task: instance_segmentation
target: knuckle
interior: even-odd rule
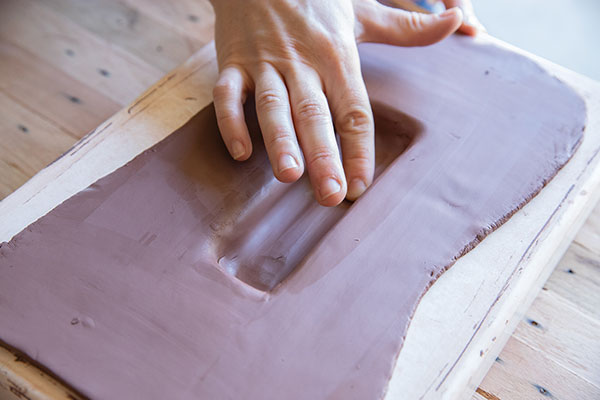
[[[363,147],[359,147],[353,150],[353,154],[348,156],[344,156],[344,162],[349,163],[352,167],[361,169],[362,170],[373,167],[373,159],[368,149]]]
[[[336,155],[331,149],[327,148],[317,148],[309,153],[307,160],[308,164],[311,165],[326,163],[331,163],[335,162]]]
[[[299,66],[303,66],[301,59],[296,53],[291,52],[282,56],[282,61],[276,66],[281,75],[287,77],[296,76],[300,76],[303,74],[299,70]]]
[[[267,89],[262,91],[256,95],[256,104],[258,108],[271,109],[281,107],[284,103],[282,96],[275,90],[271,89]]]
[[[219,80],[213,89],[213,97],[215,101],[223,101],[228,99],[234,96],[236,92],[237,87],[232,81],[228,80]]]
[[[325,106],[316,101],[312,99],[304,99],[297,104],[296,110],[296,114],[298,119],[300,123],[317,121],[318,122],[325,122],[329,117],[329,110],[325,108]]]
[[[346,67],[348,63],[352,61],[352,58],[355,52],[352,46],[355,46],[355,44],[347,42],[343,40],[331,40],[323,45],[325,50],[328,55],[327,59],[328,61],[327,65],[331,68],[333,66],[337,70],[346,71]]]
[[[324,29],[313,29],[311,33],[312,39],[314,42],[325,48],[329,47],[333,47],[334,38],[331,33]]]
[[[406,18],[406,22],[410,30],[417,32],[422,30],[423,28],[423,19],[420,13],[416,12],[409,12]]]
[[[339,55],[341,59],[346,60],[350,58],[355,52],[356,48],[356,42],[353,36],[352,39],[354,40],[348,40],[345,38],[340,38],[339,40],[335,40],[333,43],[335,49],[335,53]]]
[[[216,114],[216,118],[218,123],[220,124],[232,122],[236,121],[238,118],[238,114],[233,110],[229,108],[226,107],[221,109]]]
[[[266,143],[267,147],[279,147],[277,148],[285,147],[292,144],[291,134],[288,129],[282,126],[278,126],[273,129]]]
[[[337,128],[340,134],[348,134],[352,135],[369,133],[372,127],[372,115],[365,107],[359,106],[353,106],[349,111],[345,112],[341,118],[339,119]]]
[[[330,38],[324,38],[324,39],[320,41],[320,48],[330,57],[337,59],[340,54],[340,50],[338,46],[337,45],[336,41]]]
[[[337,32],[334,36],[328,31],[322,30],[324,31],[319,30],[313,33],[316,44],[317,42],[322,50],[329,50],[331,55],[339,54],[346,51],[354,45],[354,34],[351,32]]]

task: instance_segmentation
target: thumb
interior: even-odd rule
[[[463,13],[463,20],[462,24],[458,30],[463,33],[474,37],[477,33],[486,31],[485,27],[481,23],[476,16],[473,7],[471,0],[443,0],[444,5],[448,8],[455,7],[460,8]]]
[[[435,43],[445,38],[457,30],[461,24],[463,14],[459,8],[451,8],[438,15],[404,11],[386,6],[376,2],[363,2],[364,6],[356,10],[358,20],[363,28],[358,40],[362,42],[372,42],[383,43],[400,46],[423,46]]]

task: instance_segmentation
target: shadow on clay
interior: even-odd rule
[[[226,214],[232,212],[239,215],[229,226],[235,227],[229,230],[224,230],[217,240],[217,263],[223,270],[247,284],[261,291],[271,291],[292,273],[292,272],[344,215],[351,206],[350,202],[346,201],[334,208],[320,206],[314,199],[306,173],[300,180],[292,184],[282,184],[273,179],[267,182],[260,178],[252,186],[249,204],[241,213],[237,210],[226,210]],[[379,176],[403,153],[413,144],[423,131],[423,126],[419,121],[384,104],[373,104],[376,130],[376,158],[375,179]],[[266,156],[256,121],[251,121],[255,116],[250,115],[248,123],[253,138],[254,150],[253,158],[261,158],[266,161]],[[272,177],[268,162],[264,161],[263,169]],[[370,190],[375,190],[376,180]]]

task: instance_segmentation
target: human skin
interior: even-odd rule
[[[211,0],[216,15],[215,40],[219,69],[219,77],[213,91],[217,122],[226,147],[234,160],[245,161],[252,155],[252,145],[245,121],[243,106],[248,95],[254,94],[257,113],[265,144],[275,177],[282,182],[295,182],[307,169],[317,202],[325,206],[337,206],[344,198],[355,200],[372,184],[374,169],[374,121],[366,89],[361,74],[357,43],[374,42],[403,46],[423,46],[438,42],[458,29],[473,36],[480,25],[474,17],[469,0],[445,0],[448,10],[439,15],[428,15],[395,9],[370,0]],[[340,149],[337,144],[335,132],[339,135]]]

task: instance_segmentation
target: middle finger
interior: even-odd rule
[[[347,188],[328,104],[321,81],[316,71],[308,67],[291,70],[286,77],[289,90],[295,128],[304,156],[312,185],[317,199],[321,205],[330,206],[338,205],[345,197]]]

